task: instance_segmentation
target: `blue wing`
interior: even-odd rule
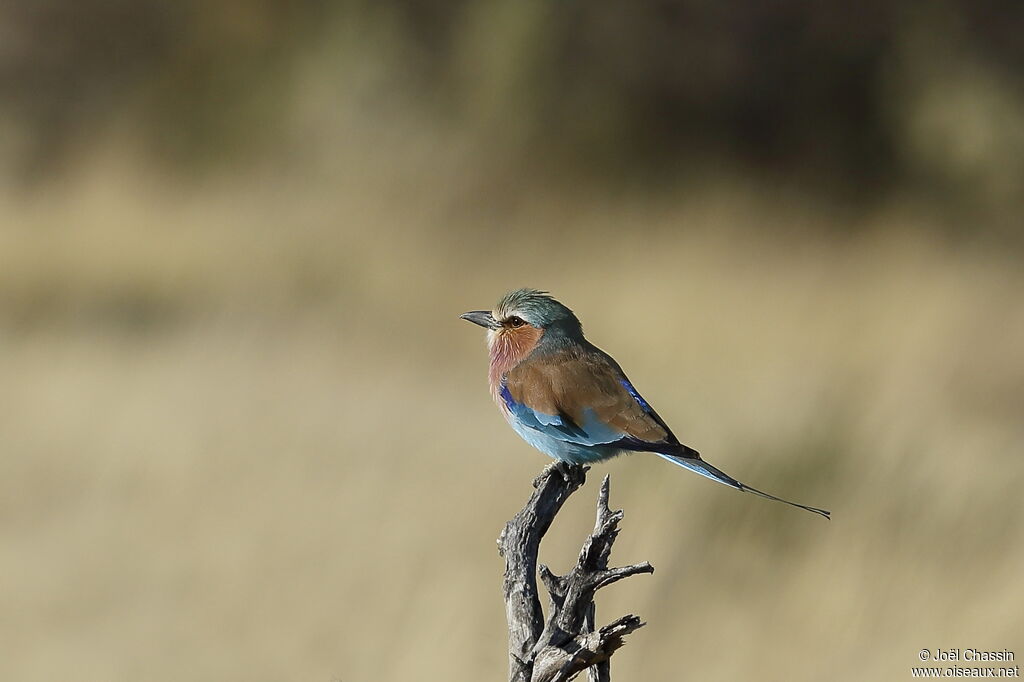
[[[506,386],[502,386],[500,393],[502,400],[518,423],[522,426],[539,432],[547,436],[569,444],[581,446],[595,446],[612,444],[622,440],[627,434],[608,424],[602,423],[593,409],[587,408],[582,410],[582,419],[575,420],[566,413],[550,414],[537,410],[515,400]]]

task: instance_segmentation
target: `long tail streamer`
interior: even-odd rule
[[[738,490],[751,493],[772,500],[780,502],[818,514],[830,520],[830,511],[793,502],[769,494],[742,483],[721,471],[698,457],[686,457],[660,453],[654,453],[677,465],[692,471],[705,477]]]

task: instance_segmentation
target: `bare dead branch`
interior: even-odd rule
[[[509,631],[510,681],[515,682],[558,682],[571,679],[587,669],[590,682],[608,682],[610,678],[609,658],[623,643],[623,638],[645,624],[635,615],[624,616],[601,628],[595,628],[594,595],[598,589],[633,575],[654,572],[648,562],[610,569],[607,562],[624,512],[611,510],[608,505],[609,480],[606,476],[600,489],[594,531],[585,539],[576,564],[565,576],[557,576],[545,565],[539,566],[539,574],[549,594],[548,616],[544,619],[537,590],[537,559],[540,542],[567,498],[585,482],[587,467],[562,463],[548,466],[534,482],[535,491],[526,505],[506,526],[498,541],[500,552],[506,562],[504,590]]]

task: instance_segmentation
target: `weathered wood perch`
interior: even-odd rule
[[[535,490],[527,504],[506,526],[498,540],[499,550],[505,561],[504,591],[509,634],[510,682],[565,682],[587,669],[590,682],[607,682],[610,678],[609,657],[624,644],[623,637],[644,625],[636,615],[626,615],[600,628],[595,628],[594,595],[598,589],[632,575],[653,572],[653,567],[647,562],[619,568],[608,568],[609,556],[624,512],[610,510],[608,506],[609,478],[605,477],[599,495],[595,527],[584,543],[576,565],[565,576],[557,576],[542,564],[538,569],[549,594],[549,606],[546,620],[541,608],[537,585],[539,543],[567,498],[583,484],[589,467],[558,462],[548,466],[533,482]]]

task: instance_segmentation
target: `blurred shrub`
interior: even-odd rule
[[[624,4],[605,0],[380,0],[373,2],[310,0],[215,0],[167,3],[156,0],[13,0],[0,9],[0,120],[10,158],[19,158],[24,173],[43,173],[103,126],[136,126],[164,160],[200,162],[256,152],[277,139],[293,82],[295,57],[318,45],[348,43],[347,60],[375,60],[388,50],[425,119],[445,120],[494,140],[494,153],[545,154],[574,166],[617,176],[663,177],[714,163],[812,181],[864,197],[892,187],[923,185],[940,197],[1000,209],[1013,202],[1024,179],[1024,105],[1020,94],[1024,79],[1024,4],[1001,0],[952,0],[915,6],[872,0],[850,5],[799,0],[777,0],[771,3],[643,0]],[[373,45],[381,35],[393,45]]]

